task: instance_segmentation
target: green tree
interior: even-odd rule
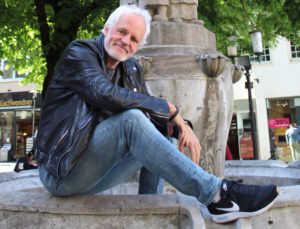
[[[23,78],[23,83],[33,82],[37,82],[43,90],[44,95],[54,72],[57,63],[63,51],[70,42],[77,38],[90,38],[98,35],[108,15],[118,4],[118,0],[27,0],[5,0],[0,2],[0,58],[4,59],[9,61],[10,65],[14,65],[14,69],[21,74],[30,72]]]
[[[199,0],[198,9],[198,18],[205,21],[205,27],[214,32],[216,35],[218,50],[226,54],[227,53],[226,49],[228,45],[232,44],[227,37],[233,35],[237,37],[237,43],[239,46],[239,52],[245,52],[252,53],[252,45],[249,32],[255,30],[263,30],[263,43],[267,46],[272,46],[276,44],[276,37],[281,36],[285,37],[300,44],[299,34],[300,30],[300,18],[299,14],[300,10],[300,0],[219,0],[210,0],[209,3],[204,0]]]
[[[35,82],[39,84],[39,89],[43,89],[43,94],[45,94],[58,60],[66,46],[74,39],[89,38],[98,36],[102,27],[110,12],[118,6],[119,0],[2,0],[0,3],[0,59],[8,60],[9,62],[19,74],[29,73],[23,79],[22,83]],[[249,34],[254,28],[263,30],[264,45],[270,45],[275,44],[276,36],[280,35],[299,43],[300,18],[300,0],[213,0],[207,1],[203,0],[199,0],[198,9],[199,19],[205,20],[205,27],[216,33],[218,50],[226,54],[226,48],[230,43],[227,37],[235,34],[241,51],[248,52],[252,52],[252,47]]]

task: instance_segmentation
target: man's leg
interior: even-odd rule
[[[164,186],[164,179],[160,178],[159,176],[155,175],[149,171],[149,170],[144,167],[143,167],[140,172],[139,183],[139,188],[138,193],[141,194],[163,194]],[[176,139],[172,137],[166,136],[167,139],[174,145],[176,145],[177,141]]]
[[[100,192],[127,179],[131,176],[143,166],[145,167],[155,175],[163,178],[184,194],[195,196],[202,203],[207,204],[211,202],[219,189],[221,183],[220,179],[206,172],[184,155],[160,133],[141,111],[133,109],[113,116],[100,123],[95,129],[89,142],[89,146],[79,159],[76,165],[60,186],[62,195]],[[43,182],[46,186],[51,187],[52,194],[56,194],[52,183],[44,175]]]
[[[138,193],[141,194],[163,194],[164,182],[164,180],[158,176],[153,174],[149,170],[144,167],[143,167],[140,172],[139,184],[139,188]]]
[[[221,223],[231,221],[243,217],[253,216],[261,213],[269,208],[275,201],[279,193],[274,185],[266,186],[261,186],[245,185],[230,181],[222,180],[206,172],[179,151],[164,137],[157,130],[141,111],[137,110],[129,110],[114,116],[104,121],[97,126],[92,136],[87,149],[79,159],[75,167],[62,183],[56,189],[54,180],[42,165],[40,172],[41,179],[46,188],[53,194],[62,196],[85,193],[95,193],[100,192],[117,184],[127,179],[143,166],[152,173],[163,178],[176,188],[182,193],[196,197],[198,201],[208,206],[210,212],[214,221]]]
[[[293,162],[294,161],[296,160],[295,153],[294,143],[290,143],[290,148]]]
[[[294,156],[295,160],[299,160],[300,146],[298,141],[297,141],[293,143],[294,151]]]

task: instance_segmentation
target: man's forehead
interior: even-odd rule
[[[146,27],[145,21],[144,20],[142,16],[138,14],[134,13],[129,13],[131,14],[127,14],[121,15],[116,23],[117,24],[133,23],[137,25],[139,25],[145,27]]]

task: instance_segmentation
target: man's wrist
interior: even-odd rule
[[[174,114],[170,116],[169,122],[172,122],[175,117],[179,114],[179,110],[177,106],[175,106],[176,110]]]

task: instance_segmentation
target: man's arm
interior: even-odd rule
[[[102,64],[100,55],[95,47],[87,41],[75,41],[70,46],[70,48],[64,59],[64,68],[61,73],[55,80],[77,94],[89,104],[100,109],[105,109],[113,112],[119,112],[124,110],[136,108],[154,115],[167,119],[169,118],[169,108],[167,103],[165,100],[142,93],[135,92],[129,89],[121,87],[109,81],[106,76],[105,67],[103,62]]]

